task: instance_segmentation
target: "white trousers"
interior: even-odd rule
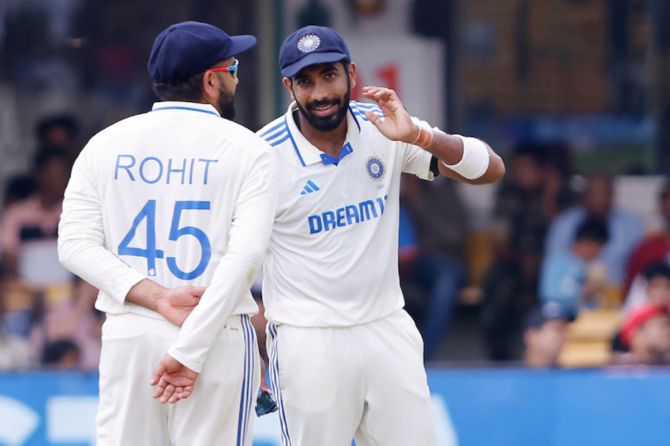
[[[259,384],[259,357],[254,330],[248,315],[230,317],[208,356],[190,397],[173,405],[164,405],[152,397],[153,391],[150,382],[158,363],[178,334],[178,327],[166,322],[132,314],[108,315],[102,330],[102,348],[100,364],[100,398],[97,419],[97,444],[101,446],[205,446],[218,445],[251,446],[254,414],[252,410]]]
[[[268,350],[270,357],[270,374],[273,391],[278,401],[283,446],[350,446],[354,437],[358,446],[433,446],[437,443],[425,370],[423,364],[423,343],[415,324],[405,311],[401,310],[383,319],[366,324],[342,328],[308,328],[285,325],[268,324]]]

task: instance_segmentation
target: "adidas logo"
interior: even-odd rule
[[[302,191],[301,190],[300,195],[304,195],[315,192],[320,190],[320,188],[313,182],[314,181],[308,180]]]

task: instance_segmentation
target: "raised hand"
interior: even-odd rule
[[[185,285],[177,288],[164,289],[157,305],[157,311],[170,322],[180,327],[186,318],[199,302],[200,298],[207,288],[189,285]]]
[[[382,87],[367,86],[362,89],[363,96],[376,102],[384,114],[384,121],[371,112],[366,112],[365,115],[379,130],[383,135],[392,140],[413,143],[418,135],[419,131],[418,125],[413,122],[394,90]]]
[[[191,395],[198,373],[188,368],[172,357],[166,354],[161,360],[155,373],[151,381],[151,386],[158,386],[153,395],[154,398],[159,398],[162,403],[174,403]]]

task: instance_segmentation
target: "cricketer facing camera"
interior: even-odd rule
[[[477,185],[500,180],[505,170],[502,160],[482,140],[448,134],[408,114],[395,92],[387,88],[365,87],[362,94],[374,103],[350,101],[351,88],[355,86],[356,68],[340,35],[329,27],[307,26],[290,35],[281,46],[279,60],[284,85],[293,99],[286,113],[257,132],[275,149],[279,162],[279,175],[275,185],[280,195],[271,240],[264,262],[263,296],[268,320],[268,343],[272,389],[279,406],[283,445],[320,446],[349,446],[354,436],[358,445],[434,445],[436,441],[426,376],[422,358],[422,340],[413,321],[405,311],[397,267],[400,176],[404,171],[429,181],[439,174]]]
[[[249,317],[259,309],[248,291],[269,241],[275,206],[276,159],[266,142],[250,131],[224,118],[232,118],[238,63],[233,57],[255,46],[254,36],[230,36],[216,26],[195,22],[183,22],[168,27],[155,38],[148,65],[159,99],[150,112],[122,120],[94,136],[77,159],[66,191],[59,231],[59,256],[65,266],[101,290],[95,306],[107,315],[102,331],[102,350],[100,366],[100,400],[97,421],[97,445],[251,445],[251,407],[259,385],[259,359],[255,335]],[[166,372],[172,374],[174,386],[161,379]],[[189,399],[177,405],[162,405],[190,395]],[[159,385],[153,399],[150,383]]]

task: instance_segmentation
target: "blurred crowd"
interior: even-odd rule
[[[638,199],[656,203],[665,226],[651,233],[638,216],[614,206],[614,178],[598,171],[583,177],[573,170],[569,141],[543,142],[525,141],[512,148],[494,147],[505,155],[508,175],[496,188],[485,228],[473,224],[471,207],[455,183],[443,177],[428,183],[407,176],[402,185],[399,244],[399,269],[408,309],[423,334],[427,362],[458,356],[445,352],[444,339],[455,331],[460,308],[475,308],[477,341],[481,343],[484,360],[527,364],[532,367],[669,364],[670,356],[670,182],[662,184],[654,196],[642,196]],[[100,347],[100,329],[104,316],[93,308],[97,290],[69,274],[58,262],[56,248],[58,220],[71,165],[88,137],[115,120],[148,109],[153,99],[144,61],[155,30],[177,20],[194,17],[229,23],[225,28],[236,34],[242,20],[223,11],[245,12],[245,2],[235,1],[236,9],[203,0],[184,2],[169,0],[159,9],[145,2],[89,0],[0,0],[0,157],[0,185],[0,370],[40,367],[96,369]],[[238,100],[245,125],[250,123],[244,106],[255,93],[243,87]],[[128,16],[144,26],[125,26]],[[253,84],[254,69],[244,81]]]
[[[591,366],[634,364],[655,365],[669,364],[670,355],[670,182],[662,182],[656,197],[640,196],[639,200],[656,201],[664,226],[657,231],[647,232],[642,217],[614,206],[614,179],[603,172],[581,177],[572,171],[569,147],[563,143],[541,143],[523,142],[507,156],[508,175],[494,193],[492,220],[482,233],[468,228],[468,215],[451,182],[443,179],[432,183],[405,181],[400,236],[400,270],[409,306],[424,336],[426,360],[440,359],[438,347],[449,330],[454,308],[459,305],[475,305],[478,309],[481,339],[488,361],[525,362],[532,367]],[[488,260],[483,274],[476,274],[472,258],[483,256]],[[472,243],[483,235],[485,242]]]

